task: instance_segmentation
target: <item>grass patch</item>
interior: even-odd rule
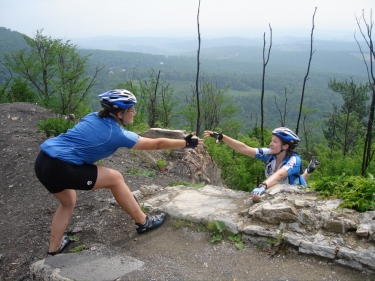
[[[140,209],[141,209],[143,213],[147,213],[149,211],[149,207],[145,206],[143,202],[141,206],[140,204]]]
[[[205,186],[205,182],[202,182],[198,184],[190,183],[192,182],[181,181],[177,181],[172,183],[171,182],[170,186],[175,186],[182,185],[188,187],[200,188],[204,186]]]
[[[210,222],[206,225],[201,223],[197,223],[179,218],[173,218],[173,226],[177,228],[189,227],[200,232],[208,232],[211,236],[210,242],[219,242],[225,238],[226,238],[234,244],[237,249],[242,250],[244,249],[244,245],[242,241],[242,234],[235,234],[230,231],[228,231],[224,222],[218,221],[214,221]]]
[[[69,236],[69,240],[72,241],[76,241],[74,242],[79,241],[79,238],[76,236]]]
[[[175,149],[167,149],[163,150],[163,153],[168,156],[170,157],[174,157],[175,155]]]
[[[101,166],[103,166],[103,159],[101,159],[97,161],[96,164],[96,165]]]
[[[283,230],[280,230],[280,231],[277,236],[276,239],[265,237],[267,238],[265,238],[268,243],[271,244],[272,248],[271,253],[271,257],[275,256],[274,255],[283,253],[285,254],[289,252],[289,248],[286,242],[283,238]]]
[[[83,251],[83,249],[87,246],[84,244],[80,244],[82,245],[79,245],[71,250],[70,249],[70,253],[74,253]]]
[[[177,228],[181,228],[185,227],[194,228],[196,225],[196,223],[179,218],[175,218],[173,222],[173,226]]]

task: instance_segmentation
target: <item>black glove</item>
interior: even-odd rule
[[[219,141],[223,139],[223,135],[222,134],[217,132],[212,132],[214,133],[210,134],[210,136],[216,138],[216,142],[218,143]]]
[[[186,148],[196,148],[198,144],[198,138],[192,138],[193,136],[194,135],[190,134],[189,135],[184,138],[184,139],[186,142]]]

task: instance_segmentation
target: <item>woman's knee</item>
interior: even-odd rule
[[[120,186],[124,184],[124,179],[121,173],[115,170],[114,169],[113,174],[111,178],[112,179],[111,184],[112,182],[111,188]]]
[[[69,200],[67,201],[63,201],[65,202],[60,201],[61,205],[65,208],[71,210],[69,211],[73,211],[76,203],[76,200]]]
[[[75,206],[76,202],[76,194],[75,190],[71,190],[67,189],[63,191],[54,195],[60,202],[61,206],[66,209],[73,210]]]

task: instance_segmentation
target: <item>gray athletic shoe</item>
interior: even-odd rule
[[[65,235],[62,238],[62,240],[60,248],[59,247],[58,251],[54,252],[49,252],[47,253],[47,257],[53,256],[60,253],[66,248],[70,241],[69,236]]]
[[[315,157],[313,157],[308,166],[306,170],[308,174],[311,174],[317,167],[320,163]]]
[[[158,214],[160,215],[148,216],[146,217],[146,221],[144,224],[140,224],[136,223],[136,229],[139,234],[145,233],[146,232],[150,230],[158,227],[162,225],[164,222],[166,218],[166,215],[163,213]]]

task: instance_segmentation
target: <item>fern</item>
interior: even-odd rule
[[[343,200],[343,203],[339,206],[342,208],[349,208],[354,209],[360,212],[364,212],[370,210],[375,210],[375,183],[374,179],[372,175],[370,175],[366,178],[358,176],[347,176],[343,173],[341,176],[337,176],[325,177],[315,183],[314,189],[319,192],[319,195],[323,198],[329,197],[334,198],[339,198]]]

